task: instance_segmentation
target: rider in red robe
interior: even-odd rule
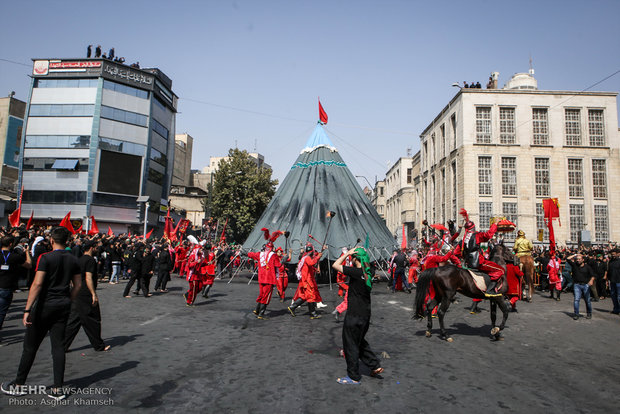
[[[481,243],[489,241],[493,237],[497,230],[497,226],[494,220],[487,232],[476,231],[474,223],[469,220],[467,213],[463,208],[460,213],[465,216],[466,220],[464,227],[465,233],[462,240],[456,248],[454,254],[462,257],[466,266],[471,269],[475,269],[484,272],[488,274],[491,280],[484,295],[488,297],[499,296],[502,294],[497,293],[497,284],[505,272],[503,267],[485,258],[480,247]]]

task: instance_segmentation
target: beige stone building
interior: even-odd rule
[[[620,187],[614,179],[620,176],[620,143],[618,127],[616,92],[539,91],[532,71],[515,75],[503,89],[461,89],[421,134],[420,171],[415,190],[419,197],[416,201],[415,210],[420,219],[444,223],[449,219],[459,219],[458,210],[464,207],[481,229],[488,228],[491,216],[504,216],[511,220],[534,241],[542,231],[544,242],[549,242],[543,219],[542,200],[550,197],[559,199],[561,226],[555,224],[556,241],[561,244],[573,244],[581,240],[599,243],[620,239],[620,210],[613,208],[620,200]]]
[[[385,219],[386,225],[392,234],[401,242],[402,240],[402,229],[404,223],[408,239],[410,239],[415,226],[415,194],[414,181],[415,177],[414,166],[414,158],[408,157],[402,157],[388,170],[385,180]]]

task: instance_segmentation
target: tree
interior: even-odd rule
[[[275,188],[279,181],[271,179],[271,170],[257,166],[256,161],[247,152],[235,148],[229,150],[228,158],[221,161],[214,175],[212,202],[212,216],[222,224],[228,219],[226,232],[229,241],[241,243],[245,240],[266,208],[275,193]]]

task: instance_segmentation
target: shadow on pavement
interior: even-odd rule
[[[74,386],[77,388],[87,388],[95,383],[113,378],[119,374],[126,371],[137,368],[136,367],[141,363],[137,361],[127,361],[116,367],[105,369],[87,376],[70,380],[67,385],[70,386]]]

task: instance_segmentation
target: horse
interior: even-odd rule
[[[468,270],[451,265],[439,267],[425,270],[418,279],[416,295],[414,302],[414,318],[423,319],[426,315],[428,320],[426,333],[426,337],[431,337],[432,323],[432,309],[439,304],[439,308],[437,314],[440,326],[440,339],[452,342],[452,338],[447,335],[444,325],[444,317],[450,304],[457,292],[472,298],[485,299],[485,293],[478,288]],[[499,296],[490,297],[492,326],[491,333],[491,339],[496,341],[501,339],[501,332],[504,328],[509,312],[509,307],[503,298],[508,289],[506,272],[498,282],[500,287],[498,292]],[[493,249],[490,255],[490,260],[505,268],[505,262],[513,260],[512,254],[505,246],[498,244]],[[496,326],[497,305],[502,312],[503,316],[500,326]],[[426,296],[431,284],[434,289],[434,297],[425,303]]]
[[[524,274],[528,292],[525,299],[528,303],[532,301],[532,296],[534,288],[534,261],[531,255],[525,255],[518,258],[521,265],[521,268]]]

